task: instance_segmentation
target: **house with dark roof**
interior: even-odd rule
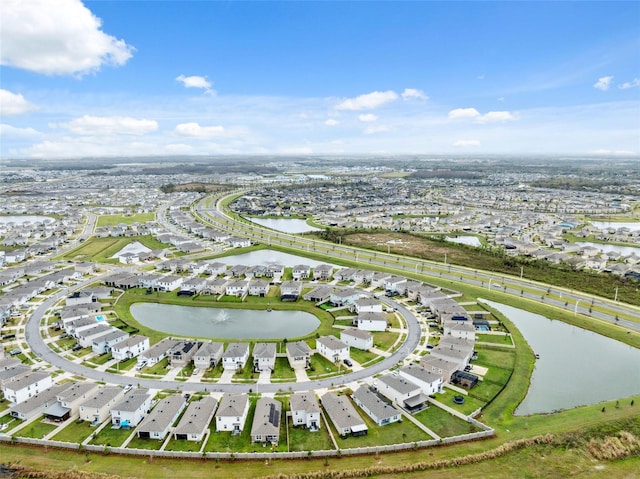
[[[282,402],[269,397],[261,397],[257,402],[251,432],[251,442],[256,443],[256,442],[276,444],[279,442],[280,425],[282,409]]]
[[[163,440],[169,432],[169,430],[176,420],[186,405],[185,399],[181,395],[177,394],[171,395],[161,400],[148,415],[142,421],[137,428],[137,436],[142,439],[152,439]]]
[[[322,406],[339,434],[343,437],[350,435],[356,436],[365,435],[368,431],[368,427],[346,395],[339,396],[333,392],[329,391],[320,398]]]
[[[205,397],[200,400],[190,402],[184,414],[173,432],[175,440],[201,441],[203,440],[214,415],[215,410],[217,406],[217,401],[211,397]]]

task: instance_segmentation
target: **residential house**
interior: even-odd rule
[[[223,263],[219,262],[213,262],[211,263],[207,263],[207,265],[205,271],[208,274],[215,277],[216,276],[223,275],[226,273],[227,269],[227,265]]]
[[[98,389],[98,385],[91,382],[78,382],[73,384],[62,392],[56,396],[57,401],[46,408],[43,412],[45,418],[57,422],[61,422],[78,415],[80,405]]]
[[[84,348],[91,347],[93,343],[93,339],[115,329],[107,324],[101,323],[86,328],[76,328],[75,334],[79,344]]]
[[[109,416],[111,407],[122,400],[124,396],[124,390],[120,387],[110,386],[106,386],[99,389],[86,397],[84,401],[79,404],[79,416],[81,420],[91,422],[94,426],[103,423]]]
[[[320,407],[314,391],[291,394],[290,399],[290,406],[292,422],[293,426],[302,426],[311,431],[317,431],[321,428]]]
[[[292,278],[297,281],[302,280],[308,279],[310,277],[311,269],[309,265],[300,264],[296,265],[292,269]]]
[[[278,444],[279,440],[280,424],[282,409],[282,402],[269,397],[261,397],[257,402],[251,432],[251,442]]]
[[[212,420],[218,402],[213,397],[203,397],[201,400],[190,402],[184,414],[173,432],[175,440],[186,440],[199,442],[203,440],[208,430],[209,425]]]
[[[265,297],[269,294],[270,285],[268,282],[260,279],[255,279],[250,282],[248,288],[248,294],[251,296]]]
[[[410,364],[410,365],[403,367],[399,370],[399,375],[409,381],[418,385],[423,393],[427,395],[433,395],[438,392],[442,392],[443,382],[443,375],[416,364]]]
[[[120,361],[123,361],[137,356],[149,348],[149,337],[138,335],[133,335],[118,343],[112,346],[111,351],[113,359]]]
[[[178,341],[165,338],[159,342],[142,352],[138,357],[138,364],[146,363],[147,366],[153,366],[169,355],[170,351],[178,342]]]
[[[444,336],[450,336],[456,338],[458,338],[475,341],[476,330],[471,321],[443,321],[443,328]]]
[[[313,280],[320,280],[325,281],[330,279],[333,273],[333,266],[326,264],[321,264],[313,267]]]
[[[224,294],[226,291],[226,287],[229,282],[226,278],[216,278],[215,279],[207,281],[206,285],[201,292],[201,294],[205,294],[218,295]]]
[[[247,294],[248,290],[249,281],[243,280],[236,280],[230,282],[226,285],[226,289],[225,294],[230,296],[234,296],[241,297]]]
[[[111,351],[113,346],[125,340],[129,337],[129,333],[123,331],[116,328],[112,328],[112,330],[103,334],[92,339],[92,351],[96,354],[103,354],[107,353]]]
[[[294,281],[285,281],[280,284],[281,297],[281,301],[297,301],[302,291],[302,286],[300,282]]]
[[[335,336],[330,335],[328,336],[323,336],[316,339],[316,351],[331,362],[338,362],[350,358],[349,346],[335,337]]]
[[[182,368],[189,364],[196,352],[203,343],[192,341],[180,341],[169,351],[168,355],[171,367],[178,367]]]
[[[175,422],[186,405],[186,402],[182,395],[176,394],[167,397],[161,400],[146,417],[142,420],[137,428],[137,436],[142,439],[152,439],[163,440],[167,435],[171,427]]]
[[[180,287],[184,280],[184,277],[175,275],[167,275],[157,280],[155,288],[159,291],[169,292],[174,290]]]
[[[352,396],[354,403],[360,407],[378,426],[382,426],[402,420],[400,411],[383,400],[366,385],[362,385],[354,392]]]
[[[11,367],[5,368],[0,369],[0,388],[6,384],[8,384],[32,372],[32,368],[27,365],[21,364],[19,360],[15,360],[17,364]],[[5,360],[0,360],[0,363],[5,362],[13,361],[13,359],[9,359]]]
[[[295,370],[307,369],[310,365],[310,360],[312,351],[305,341],[297,341],[295,342],[288,342],[286,345],[286,353],[290,366]]]
[[[345,437],[349,435],[358,436],[367,434],[368,430],[366,424],[346,395],[339,396],[333,392],[327,392],[320,398],[323,407],[340,436]]]
[[[420,397],[420,402],[423,403],[427,401],[427,397],[423,394],[419,385],[394,372],[390,374],[386,374],[377,378],[373,386],[377,392],[391,401],[403,407],[407,407],[405,402],[409,400],[412,404],[415,398]]]
[[[328,301],[333,291],[333,286],[317,286],[310,291],[303,295],[303,299],[307,301],[311,301],[315,303],[322,303]]]
[[[49,373],[41,371],[36,371],[9,382],[2,386],[2,390],[5,399],[12,403],[17,404],[21,403],[47,389],[53,385],[52,377]]]
[[[350,308],[351,311],[355,311],[357,314],[370,313],[383,313],[383,308],[382,304],[378,301],[374,299],[370,298],[362,298],[355,301]]]
[[[68,383],[59,385],[55,384],[51,387],[42,391],[39,393],[32,396],[28,399],[20,403],[14,405],[9,408],[12,417],[25,421],[42,415],[44,410],[52,404],[57,402],[57,396],[72,385]]]
[[[253,363],[254,371],[258,372],[265,371],[273,371],[275,367],[276,351],[276,343],[271,343],[259,342],[255,344],[252,355],[253,357]]]
[[[66,298],[65,302],[67,306],[72,306],[91,303],[97,300],[92,293],[85,291],[76,291]]]
[[[244,368],[249,356],[249,345],[246,343],[229,343],[222,356],[223,366],[224,370],[234,370]]]
[[[339,307],[348,306],[355,303],[361,296],[361,292],[353,288],[343,288],[332,292],[329,301],[333,306]]]
[[[434,373],[442,376],[444,383],[449,383],[454,372],[458,370],[458,362],[440,358],[429,355],[425,355],[420,360],[420,366]]]
[[[247,395],[241,394],[235,394],[225,393],[222,398],[215,414],[217,432],[229,431],[233,434],[240,434],[244,428],[245,422],[248,414],[250,402]]]
[[[277,283],[281,282],[282,277],[285,269],[284,265],[278,264],[269,264],[267,268],[265,276],[272,279],[272,282]]]
[[[211,367],[215,367],[223,353],[224,348],[222,342],[204,342],[196,352],[193,358],[194,366],[203,370]]]
[[[370,331],[385,331],[388,325],[387,317],[384,313],[372,312],[366,312],[368,313],[363,313],[353,318],[352,324],[356,327],[361,330]]]
[[[129,428],[136,427],[143,419],[151,408],[152,398],[147,389],[136,389],[134,388],[125,394],[122,400],[113,405],[110,410],[110,414],[112,419],[112,426],[116,428]]]
[[[362,350],[368,350],[373,348],[373,335],[368,331],[360,329],[350,328],[340,332],[340,340],[344,342],[347,346],[356,348]]]

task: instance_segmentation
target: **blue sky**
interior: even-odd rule
[[[640,156],[640,2],[274,2],[154,1],[4,0],[0,5],[0,141],[1,157],[42,158],[192,154],[457,154],[526,153]]]

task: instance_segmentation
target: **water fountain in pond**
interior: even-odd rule
[[[213,318],[213,321],[217,323],[221,323],[226,322],[229,318],[229,316],[226,310],[222,309],[218,312],[217,316]]]

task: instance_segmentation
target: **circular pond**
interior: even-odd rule
[[[131,306],[130,311],[135,320],[141,324],[152,329],[174,335],[208,338],[247,339],[277,339],[301,337],[311,333],[319,327],[320,323],[319,319],[310,313],[299,311],[266,311],[242,309],[237,309],[194,307],[151,303],[136,303]]]

